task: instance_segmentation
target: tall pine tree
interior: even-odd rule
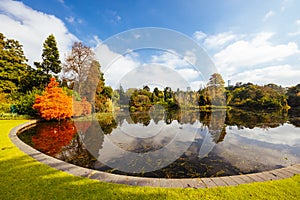
[[[53,34],[52,34],[48,36],[43,45],[42,61],[41,63],[37,62],[33,63],[38,67],[36,68],[41,68],[42,71],[48,75],[52,73],[52,74],[56,74],[60,73],[62,68],[61,66],[61,62],[59,58],[59,52],[57,46],[56,40]]]

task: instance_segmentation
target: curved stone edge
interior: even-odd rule
[[[207,188],[221,186],[234,186],[248,183],[269,181],[282,179],[291,177],[297,174],[300,174],[300,164],[298,164],[279,169],[263,172],[251,174],[228,176],[223,177],[203,178],[189,178],[177,179],[155,178],[148,178],[119,175],[113,174],[85,168],[74,165],[57,159],[42,153],[33,148],[26,144],[17,137],[18,133],[35,125],[39,121],[33,120],[22,124],[14,128],[10,131],[9,136],[10,140],[22,151],[36,160],[42,163],[54,168],[68,173],[77,176],[89,178],[95,180],[112,183],[123,184],[134,186],[147,186],[154,187],[177,188]]]

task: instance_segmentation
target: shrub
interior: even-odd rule
[[[10,111],[10,104],[11,104],[8,99],[8,95],[0,91],[0,112],[7,113],[11,112]]]
[[[39,95],[43,92],[39,90],[33,90],[28,92],[24,95],[22,95],[19,97],[19,101],[16,104],[17,113],[23,115],[27,115],[34,116],[38,115],[37,109],[36,111],[33,107],[33,106],[35,102],[36,95]]]
[[[0,111],[0,120],[15,120],[26,119],[30,119],[30,116],[26,115],[19,115],[15,113],[1,113]]]
[[[63,89],[58,87],[59,82],[56,82],[55,78],[50,78],[50,82],[41,96],[37,95],[36,98],[35,102],[33,106],[34,109],[38,110],[41,117],[47,120],[59,120],[64,119],[71,118],[72,114],[72,98],[66,95],[66,93],[62,90]]]

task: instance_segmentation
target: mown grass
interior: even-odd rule
[[[70,175],[47,166],[36,161],[19,150],[9,139],[8,135],[10,130],[14,127],[26,121],[24,120],[0,120],[0,199],[93,199],[177,199],[269,199],[300,199],[300,175],[287,179],[262,183],[256,183],[241,185],[234,187],[221,187],[206,189],[172,189],[144,187],[136,187],[106,183]]]

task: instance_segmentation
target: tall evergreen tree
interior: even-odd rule
[[[48,75],[52,73],[55,74],[59,74],[57,73],[61,72],[62,67],[61,66],[61,62],[59,58],[59,52],[57,46],[56,40],[53,34],[52,34],[48,36],[43,45],[42,61],[41,63],[37,62],[34,63],[35,65]]]
[[[0,91],[7,93],[18,90],[18,88],[20,84],[20,80],[21,78],[24,74],[26,70],[27,64],[26,65],[27,60],[25,56],[23,51],[22,46],[18,41],[10,39],[6,39],[4,35],[0,32]]]

